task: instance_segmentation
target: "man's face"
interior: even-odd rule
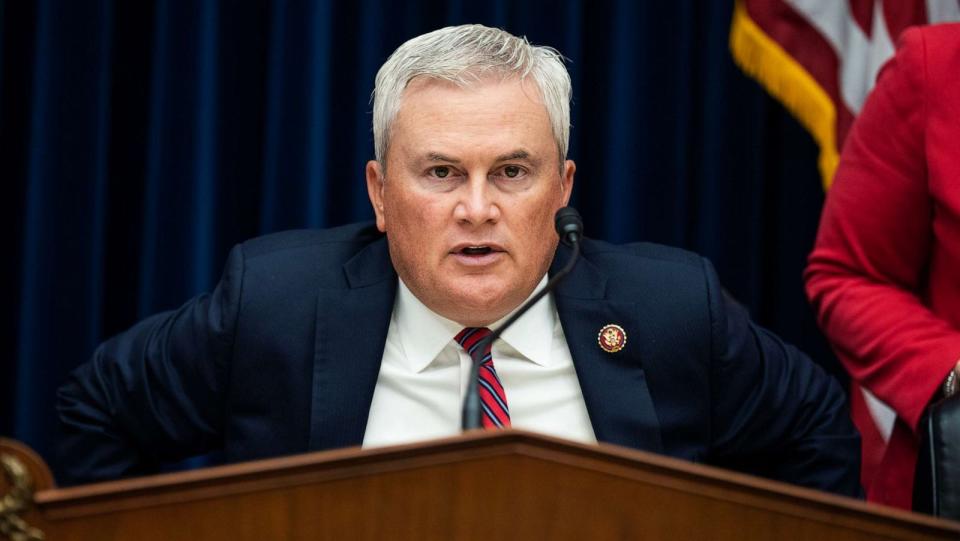
[[[431,79],[415,79],[408,85],[392,127],[386,159],[386,176],[375,160],[366,164],[367,187],[379,229],[387,234],[392,262],[400,277],[418,299],[438,314],[467,326],[487,326],[516,308],[533,290],[550,265],[558,240],[553,224],[555,211],[566,205],[572,189],[575,165],[569,160],[561,167],[548,115],[534,83],[494,79],[466,88]]]

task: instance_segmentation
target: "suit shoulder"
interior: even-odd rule
[[[617,245],[596,241],[586,242],[583,248],[583,257],[598,269],[613,288],[622,296],[656,297],[655,292],[663,293],[678,301],[681,297],[701,300],[708,296],[708,284],[714,280],[712,268],[706,260],[697,254],[678,248],[646,242]]]
[[[292,255],[298,252],[302,253],[311,252],[321,254],[325,253],[330,254],[341,252],[352,253],[382,237],[373,222],[363,222],[320,230],[287,230],[254,238],[241,243],[245,257],[249,260],[276,255]]]
[[[630,266],[644,262],[667,266],[675,265],[700,269],[703,269],[703,258],[698,254],[679,248],[647,242],[640,242],[618,245],[596,240],[590,240],[584,243],[583,250],[584,256],[590,259],[613,263],[619,262]]]
[[[321,285],[331,287],[344,285],[343,265],[372,245],[384,238],[372,223],[360,223],[322,230],[294,230],[279,232],[248,240],[240,245],[247,283],[259,286],[270,284],[274,287],[281,283],[296,284],[309,288]]]
[[[925,41],[927,45],[933,48],[948,47],[957,44],[960,40],[957,33],[960,32],[960,23],[956,22],[945,23],[917,26],[906,29],[900,37],[901,43],[907,43],[912,40],[920,40]]]

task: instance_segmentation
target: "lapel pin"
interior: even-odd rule
[[[623,328],[618,325],[612,324],[608,324],[601,328],[598,334],[598,344],[603,350],[609,353],[614,353],[623,349],[626,343],[627,337]]]

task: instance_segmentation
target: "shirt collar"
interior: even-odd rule
[[[402,279],[398,279],[399,285],[394,315],[399,333],[399,341],[403,349],[407,364],[413,371],[420,372],[427,368],[462,329],[463,325],[443,317],[429,309],[407,288]],[[557,318],[553,296],[549,295],[534,306],[501,335],[502,340],[524,357],[541,366],[549,366],[553,334]],[[527,300],[547,285],[546,274]],[[514,311],[491,325],[492,330],[499,327]]]
[[[550,362],[552,347],[553,334],[557,318],[554,299],[552,295],[548,295],[533,306],[509,328],[505,330],[500,338],[524,357],[541,366],[548,366]],[[500,320],[491,325],[492,330],[500,327],[521,306],[547,285],[548,280],[546,274],[528,298],[509,314]]]

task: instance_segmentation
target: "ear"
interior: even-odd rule
[[[377,227],[382,232],[386,233],[386,221],[384,211],[384,199],[383,195],[384,185],[384,178],[379,162],[375,160],[367,161],[365,170],[368,195],[375,214]]]
[[[575,162],[572,160],[566,160],[563,167],[561,182],[562,194],[562,206],[566,206],[569,202],[573,187],[576,168]]]

